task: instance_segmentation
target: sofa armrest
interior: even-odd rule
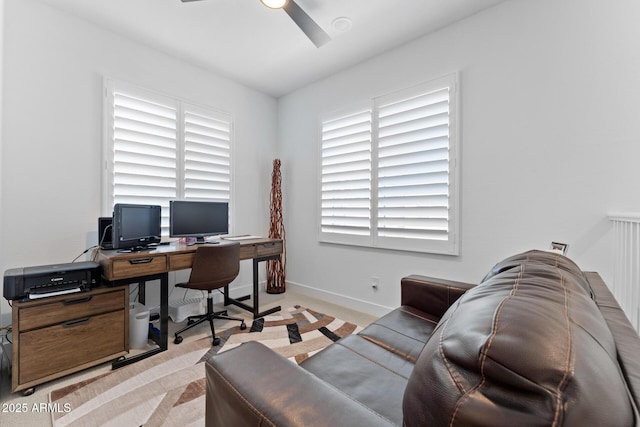
[[[401,304],[413,307],[440,318],[455,301],[468,290],[474,287],[474,284],[435,278],[419,275],[411,275],[401,279]]]
[[[258,342],[247,342],[231,350],[212,356],[206,363],[206,426],[334,426],[339,425],[362,426],[388,426],[392,423],[290,361],[284,358]]]

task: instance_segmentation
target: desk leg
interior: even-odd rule
[[[258,270],[259,261],[254,258],[253,261],[253,308],[254,320],[259,312],[259,268]]]
[[[252,307],[239,301],[242,301],[251,298],[250,294],[235,299],[228,296],[228,287],[225,288],[224,305],[232,304],[251,312],[253,314],[253,318],[256,319],[277,312],[281,310],[281,306],[277,306],[262,312],[259,311],[259,273],[258,268],[259,262],[268,260],[269,259],[274,259],[279,258],[279,254],[274,256],[272,256],[261,258],[253,258],[253,307]]]
[[[168,272],[154,277],[145,277],[145,280],[139,280],[139,300],[143,305],[145,301],[145,291],[146,281],[151,280],[160,280],[160,334],[150,334],[151,338],[157,343],[159,347],[152,349],[140,354],[126,358],[122,357],[116,360],[112,364],[112,369],[116,369],[139,361],[151,356],[167,350],[168,346]]]
[[[162,351],[167,350],[168,346],[168,274],[164,274],[160,279],[161,283],[160,302],[160,331],[159,342],[156,343],[160,346]]]
[[[137,297],[139,302],[144,305],[146,301],[146,282],[141,280],[138,284],[138,297]]]
[[[228,285],[224,287],[223,295],[224,297],[224,306],[226,306],[230,304],[229,291],[229,287]]]

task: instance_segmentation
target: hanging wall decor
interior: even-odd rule
[[[272,294],[277,294],[285,292],[286,288],[285,282],[286,252],[286,244],[285,231],[283,219],[282,200],[282,180],[280,167],[281,163],[280,159],[275,159],[273,162],[272,180],[270,198],[270,219],[269,238],[282,239],[283,243],[283,251],[279,259],[272,260],[268,260],[266,265],[267,271],[267,279],[266,292]]]

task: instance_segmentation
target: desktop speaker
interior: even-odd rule
[[[112,227],[113,217],[98,217],[98,243],[102,249],[113,249],[112,234]]]

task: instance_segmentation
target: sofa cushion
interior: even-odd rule
[[[382,417],[397,425],[401,425],[403,420],[402,409],[402,397],[414,364],[404,358],[390,352],[358,335],[351,335],[342,339],[301,363],[301,367],[377,413]]]
[[[461,297],[444,315],[420,356],[408,382],[403,402],[405,425],[509,425],[632,425],[634,417],[626,386],[617,362],[615,343],[604,319],[593,300],[583,274],[554,254],[527,253],[512,258],[488,276],[484,282]]]
[[[359,335],[397,355],[405,359],[415,363],[425,344],[435,328],[439,319],[410,306],[401,306],[401,307],[378,319],[359,333]]]
[[[275,426],[282,427],[317,426],[348,426],[387,427],[394,424],[369,408],[337,391],[331,384],[324,382],[259,342],[246,342],[237,347],[214,355],[205,362],[206,372],[206,403],[205,414],[207,426],[242,427],[252,426],[261,427]],[[187,424],[181,416],[173,420],[174,424],[181,425]]]

